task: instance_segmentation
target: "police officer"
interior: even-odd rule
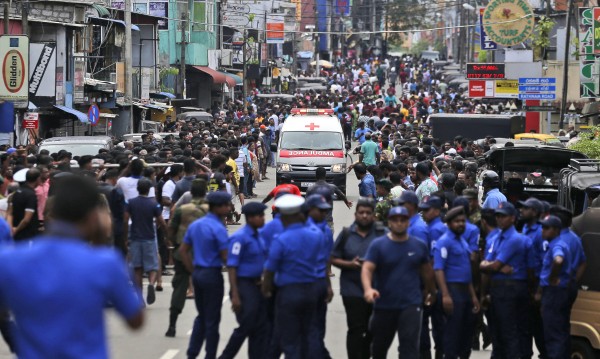
[[[496,209],[500,203],[507,201],[505,195],[500,192],[500,179],[497,173],[491,170],[488,170],[483,173],[482,180],[482,184],[484,191],[485,200],[483,204],[482,208],[487,208]]]
[[[427,246],[424,241],[408,234],[409,220],[411,216],[405,207],[395,207],[390,210],[388,217],[390,233],[374,240],[369,247],[362,268],[361,278],[364,290],[365,300],[369,303],[374,303],[374,311],[371,320],[371,331],[373,336],[372,355],[374,359],[383,359],[387,357],[387,353],[397,332],[399,340],[399,356],[404,359],[419,359],[419,347],[420,327],[423,301],[427,305],[431,305],[434,300],[435,292],[434,275]]]
[[[520,209],[520,219],[523,223],[522,234],[529,238],[527,259],[528,261],[528,267],[531,272],[530,279],[532,282],[530,287],[532,297],[535,293],[535,290],[538,286],[538,281],[542,267],[542,263],[545,253],[546,242],[542,236],[542,225],[538,223],[543,210],[543,204],[537,199],[532,197],[524,201],[519,201]],[[539,307],[534,306],[535,301],[529,301],[530,307],[528,311],[530,320],[530,329],[525,342],[524,350],[528,353],[528,357],[533,356],[532,347],[532,338],[534,339],[541,358],[547,358],[546,354],[543,333],[543,324]]]
[[[466,226],[465,230],[462,236],[468,244],[471,252],[471,259],[473,263],[479,263],[479,243],[480,231],[478,227],[469,221],[468,217],[470,213],[470,207],[468,198],[464,196],[460,196],[455,198],[452,204],[453,209],[458,206],[463,207],[465,214],[467,215]]]
[[[415,192],[406,190],[408,191],[404,191],[397,201],[398,205],[404,206],[406,208],[409,215],[409,221],[408,234],[419,239],[424,242],[427,243],[429,236],[428,227],[419,214],[418,211],[419,200]]]
[[[431,318],[432,326],[432,334],[435,344],[436,358],[441,358],[443,353],[442,343],[443,316],[440,305],[429,307],[424,307],[420,344],[422,353],[420,358],[427,358],[431,357],[430,347],[431,347],[429,328],[429,318]],[[446,225],[442,222],[441,215],[441,211],[443,204],[443,200],[437,196],[431,196],[423,200],[418,209],[422,211],[422,216],[428,227],[428,236],[427,240],[431,258],[432,257],[436,242],[447,230]]]
[[[188,358],[196,358],[200,353],[204,340],[206,340],[206,359],[215,359],[219,338],[219,328],[224,287],[223,278],[221,271],[222,267],[226,262],[228,247],[228,237],[227,230],[224,224],[225,218],[229,214],[231,197],[227,192],[216,191],[209,193],[206,197],[209,207],[209,213],[202,218],[192,223],[186,233],[179,251],[183,262],[188,271],[192,273],[195,295],[195,299],[198,315],[195,320],[187,353]],[[191,255],[190,250],[193,250],[193,261]]]
[[[571,278],[569,261],[571,257],[568,245],[561,236],[562,222],[558,217],[550,215],[540,221],[543,238],[550,242],[544,258],[540,278],[540,288],[536,297],[541,300],[541,304],[545,343],[547,354],[546,358],[555,359],[570,358],[570,313],[571,309],[569,289]]]
[[[586,268],[586,258],[580,237],[569,228],[572,223],[572,212],[566,208],[562,206],[555,205],[550,208],[550,214],[558,217],[562,223],[561,237],[568,244],[570,256],[569,262],[571,278],[570,285],[570,305],[572,307],[577,297],[578,291],[578,284]]]
[[[450,210],[445,217],[448,229],[437,242],[433,249],[434,255],[434,268],[438,287],[441,293],[442,305],[446,320],[443,333],[443,345],[444,359],[468,358],[471,350],[472,335],[474,328],[475,314],[479,312],[479,305],[472,281],[470,254],[471,250],[462,235],[466,227],[466,214],[463,207],[459,206]]]
[[[175,247],[173,258],[175,273],[172,280],[173,291],[171,297],[170,308],[169,327],[164,336],[171,337],[175,337],[176,333],[176,323],[178,318],[184,307],[190,280],[190,272],[185,268],[178,250],[182,242],[189,225],[199,218],[203,217],[209,211],[208,204],[204,199],[207,191],[207,182],[202,179],[194,179],[190,191],[192,195],[192,199],[191,203],[185,204],[176,209],[168,225],[168,236],[169,240]]]
[[[271,244],[267,261],[265,267],[262,291],[267,298],[272,295],[274,283],[278,286],[275,311],[276,319],[276,326],[274,331],[280,336],[280,342],[282,350],[286,358],[295,358],[320,357],[319,348],[309,347],[308,341],[312,318],[316,314],[317,300],[315,294],[318,277],[316,268],[319,268],[319,257],[325,242],[323,233],[317,227],[305,225],[301,208],[305,201],[302,197],[286,194],[275,201],[275,205],[281,214],[281,220],[284,226],[284,231]]]
[[[325,346],[324,341],[326,329],[326,325],[327,303],[331,302],[333,295],[329,274],[330,270],[330,256],[333,245],[333,235],[326,220],[328,214],[332,207],[321,194],[313,194],[306,198],[305,206],[307,214],[307,225],[311,226],[315,226],[324,234],[324,244],[318,258],[319,264],[317,268],[317,273],[318,279],[316,287],[317,306],[316,313],[312,323],[313,327],[310,332],[309,347],[321,348],[322,358],[331,358],[329,353]]]
[[[495,358],[506,359],[520,358],[524,355],[522,341],[526,335],[527,319],[527,303],[529,299],[527,280],[527,238],[517,232],[514,226],[516,220],[517,210],[510,202],[501,202],[495,212],[498,228],[502,231],[489,250],[484,261],[480,265],[480,270],[491,276],[490,290],[491,298],[491,307],[493,318],[493,337]]]
[[[261,276],[267,256],[267,247],[259,233],[259,229],[265,225],[265,205],[257,202],[249,202],[242,207],[242,212],[245,216],[247,224],[230,237],[227,263],[230,287],[230,297],[233,311],[235,312],[239,327],[234,330],[224,350],[219,359],[235,358],[245,339],[249,338],[248,353],[248,359],[261,359],[265,357],[267,346],[266,328],[267,322],[266,302],[260,291]]]

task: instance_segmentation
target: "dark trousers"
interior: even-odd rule
[[[352,139],[352,125],[350,124],[344,124],[343,126],[344,140],[347,141],[351,141]]]
[[[468,285],[456,285],[449,282],[448,289],[453,302],[453,313],[444,315],[445,322],[443,332],[443,350],[445,359],[469,358],[471,351],[472,338],[475,324],[475,314],[472,312],[473,304],[469,290]]]
[[[388,351],[397,333],[400,345],[398,350],[400,359],[419,359],[419,352],[420,326],[422,319],[422,307],[419,305],[413,305],[401,310],[392,310],[374,309],[370,324],[371,332],[373,337],[372,346],[372,355],[373,359],[386,359]]]
[[[542,296],[542,315],[544,327],[544,336],[546,345],[547,359],[566,359],[570,358],[570,311],[571,293],[570,288],[565,288],[550,286],[543,287]]]
[[[528,308],[528,291],[526,281],[504,280],[496,280],[492,282],[490,291],[492,304],[491,305],[493,320],[493,333],[494,359],[516,359],[525,357],[525,338],[527,334],[526,329],[529,323],[527,310]]]
[[[10,318],[10,316],[7,312],[3,314],[0,314],[0,332],[11,353],[15,353],[14,340],[15,324]]]
[[[236,317],[239,327],[234,330],[224,350],[219,359],[235,358],[247,337],[248,339],[248,359],[264,359],[266,355],[267,345],[267,335],[266,328],[267,322],[266,301],[261,292],[258,284],[259,278],[252,279],[248,278],[238,278],[238,290],[242,304],[240,313],[236,313]]]
[[[189,283],[190,274],[185,267],[181,261],[174,259],[174,268],[175,272],[172,281],[173,291],[171,297],[170,307],[169,309],[171,316],[177,316],[182,312],[185,305]],[[170,323],[170,326],[175,326],[175,323]]]
[[[532,336],[539,353],[538,358],[543,359],[547,359],[547,354],[545,346],[544,331],[544,327],[542,318],[541,313],[541,309],[539,305],[535,303],[530,302],[529,309],[530,316],[530,320],[531,336]],[[529,358],[533,356],[533,352],[531,349],[531,356],[527,357]],[[533,344],[528,343],[529,347]]]
[[[365,301],[363,297],[354,297],[344,296],[342,299],[345,309],[348,329],[346,339],[347,359],[370,359],[370,348],[372,339],[369,327],[369,321],[373,310],[373,306]]]
[[[420,351],[426,355],[426,357],[430,357],[431,346],[431,342],[429,330],[429,322],[431,318],[432,337],[434,341],[436,354],[439,355],[443,352],[443,336],[444,316],[441,304],[439,299],[433,306],[423,308],[423,312],[421,329],[420,340]]]
[[[219,326],[221,318],[221,310],[224,292],[224,283],[221,268],[202,268],[196,267],[192,273],[195,295],[195,302],[198,313],[198,315],[195,319],[187,353],[188,358],[195,358],[199,355],[203,344],[206,339],[206,359],[215,359],[219,340]]]
[[[278,288],[274,286],[271,297],[267,299],[266,303],[267,307],[267,335],[268,347],[266,359],[279,359],[282,353],[281,349],[281,345],[280,334],[276,326],[276,307],[278,292]]]
[[[162,272],[165,271],[166,267],[169,263],[169,250],[166,243],[166,231],[164,230],[160,227],[159,226],[156,230],[158,241],[158,253],[160,257],[162,266],[162,267],[158,269]]]
[[[276,302],[276,330],[280,336],[281,348],[286,359],[298,359],[319,358],[322,353],[318,353],[318,348],[309,348],[309,334],[313,317],[316,313],[315,283],[308,283],[306,284],[293,284],[280,287],[278,291]]]
[[[327,301],[326,301],[328,284],[326,279],[322,278],[315,282],[314,290],[315,288],[316,308],[312,323],[309,336],[309,348],[315,348],[315,352],[319,352],[322,354],[318,358],[331,359],[331,357],[325,346],[324,342],[326,331]]]

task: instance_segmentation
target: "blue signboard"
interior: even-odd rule
[[[91,125],[93,126],[97,125],[97,124],[99,120],[99,110],[98,106],[94,104],[89,107],[88,114],[88,118],[89,120]]]
[[[556,78],[519,78],[519,84],[520,86],[525,85],[540,85],[555,84],[556,82]]]
[[[556,90],[556,86],[526,86],[520,85],[519,88],[519,92],[555,92]]]
[[[519,99],[522,100],[555,100],[556,98],[556,94],[554,93],[519,93]]]

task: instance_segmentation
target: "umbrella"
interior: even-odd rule
[[[331,62],[324,60],[319,60],[319,65],[324,68],[333,68],[334,66]],[[316,66],[316,61],[312,61],[314,62],[311,62],[311,66]]]

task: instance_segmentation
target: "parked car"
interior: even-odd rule
[[[177,115],[177,120],[180,121],[190,122],[191,121],[212,122],[213,121],[213,117],[210,113],[203,111],[191,111],[189,112],[185,112]]]
[[[97,155],[100,149],[105,149],[110,150],[113,146],[113,141],[111,137],[107,136],[68,136],[64,137],[53,137],[45,140],[40,143],[38,151],[47,150],[51,153],[57,153],[62,150],[65,150],[69,152],[74,156]]]

